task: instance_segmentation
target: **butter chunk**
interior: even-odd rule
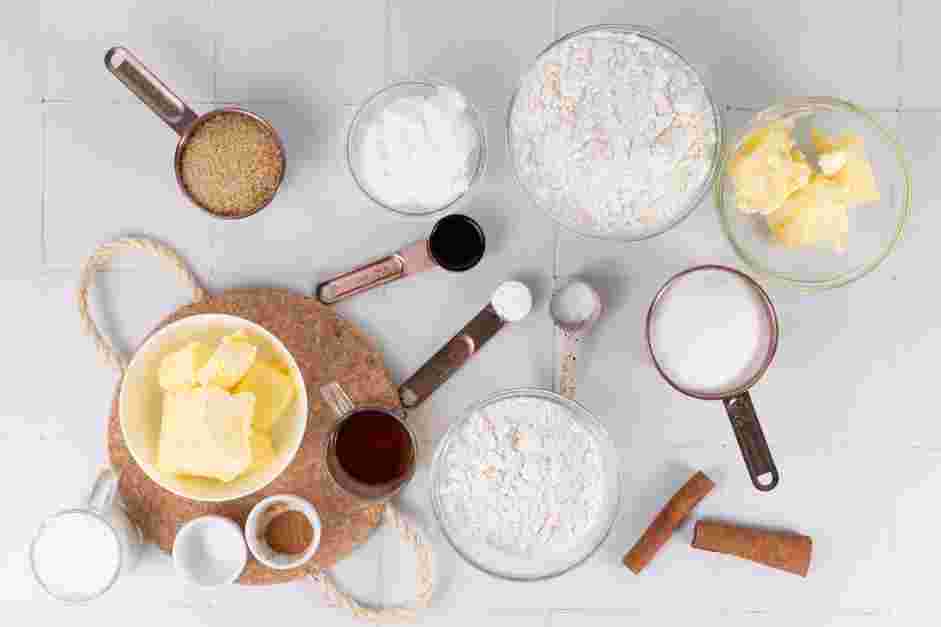
[[[179,350],[164,357],[160,365],[158,375],[160,387],[166,390],[171,390],[194,387],[198,385],[197,373],[209,360],[212,354],[211,348],[203,343],[194,341]]]
[[[252,461],[246,472],[249,473],[262,470],[270,464],[275,458],[275,452],[272,439],[270,435],[264,432],[253,430],[250,436],[250,444]]]
[[[229,336],[223,340],[207,362],[198,372],[198,382],[203,385],[213,385],[227,389],[233,388],[245,375],[256,360],[258,350],[256,346],[239,338]]]
[[[242,380],[234,389],[235,393],[249,392],[253,393],[256,399],[255,412],[253,426],[256,430],[269,431],[290,405],[295,398],[296,390],[291,377],[284,373],[273,364],[264,360],[256,360]]]
[[[881,196],[872,166],[865,154],[863,137],[856,134],[845,134],[837,136],[828,136],[813,128],[810,136],[818,154],[818,162],[823,173],[843,189],[845,201],[850,209],[879,201]],[[846,158],[842,165],[829,174],[825,168],[825,163],[833,159],[835,155],[841,155]]]
[[[836,252],[845,252],[847,244],[849,229],[848,213],[843,190],[834,182],[822,175],[814,175],[809,184],[789,197],[785,203],[776,211],[766,216],[769,228],[776,240],[787,247],[800,247],[827,244]]]
[[[818,155],[818,163],[822,174],[829,177],[833,176],[838,172],[846,165],[848,157],[846,152],[842,150],[834,150],[834,151],[822,153]]]
[[[165,394],[158,450],[157,465],[161,471],[173,474],[183,474],[217,479],[226,482],[233,480],[245,471],[252,464],[251,425],[255,402],[254,394],[246,393],[233,395],[218,387],[209,386],[197,388],[170,391]]]
[[[790,195],[808,184],[812,173],[812,168],[801,151],[796,148],[792,135],[793,125],[785,122],[774,122],[768,126],[752,133],[745,139],[730,161],[728,171],[735,188],[737,208],[744,213],[759,213],[767,215],[781,207]]]

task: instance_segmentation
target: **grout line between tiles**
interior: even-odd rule
[[[551,41],[555,41],[559,36],[559,31],[558,18],[561,0],[550,0],[551,21],[552,35]]]
[[[40,161],[39,165],[40,169],[40,227],[39,240],[40,252],[40,261],[41,267],[45,268],[48,260],[47,241],[46,227],[47,223],[46,209],[47,203],[47,195],[46,191],[47,185],[47,109],[44,103],[41,109],[41,114],[40,135],[39,139],[40,145]]]
[[[897,110],[901,113],[904,103],[904,41],[904,21],[903,17],[904,11],[904,0],[897,0],[897,34],[898,38],[896,51],[897,57],[898,94],[897,103]]]
[[[218,92],[217,88],[218,82],[219,38],[221,35],[221,31],[217,30],[212,33],[211,42],[211,67],[212,65],[210,91],[213,100],[218,99]],[[210,15],[214,15],[216,7],[216,0],[208,0],[208,6]]]
[[[391,64],[390,62],[391,54],[391,22],[392,0],[385,0],[385,7],[384,23],[383,62],[383,83],[387,85],[390,81]]]
[[[94,104],[125,105],[141,106],[139,100],[132,97],[126,98],[99,99],[91,98],[43,98],[37,103],[31,104],[56,105],[90,105]],[[291,106],[296,104],[294,100],[248,99],[192,99],[187,102],[193,105],[220,106],[225,105],[282,105]],[[941,105],[936,106],[866,107],[867,111],[875,113],[941,113]],[[760,111],[763,107],[729,105],[723,105],[727,111],[753,113]],[[348,102],[335,105],[341,108],[358,108],[362,102]],[[494,106],[480,108],[484,110],[498,111],[502,114],[506,112],[503,108]]]

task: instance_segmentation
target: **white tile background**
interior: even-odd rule
[[[609,427],[621,450],[625,506],[611,538],[595,558],[564,578],[540,584],[507,584],[476,573],[447,548],[430,518],[425,467],[404,496],[404,505],[424,523],[438,550],[438,594],[425,623],[509,626],[726,624],[732,626],[826,625],[830,626],[937,625],[937,495],[941,489],[941,428],[933,395],[940,342],[937,285],[941,150],[941,82],[937,78],[939,5],[925,0],[690,1],[558,0],[344,0],[340,2],[197,0],[74,2],[66,0],[6,2],[0,16],[0,110],[8,124],[0,164],[4,177],[6,219],[0,231],[0,287],[3,295],[4,359],[0,360],[0,476],[5,489],[0,554],[0,614],[36,623],[175,625],[246,624],[274,620],[342,625],[350,622],[307,584],[207,593],[185,587],[174,577],[168,559],[152,550],[139,572],[88,608],[64,608],[45,599],[29,580],[24,549],[37,523],[50,512],[77,503],[104,455],[102,427],[115,380],[79,332],[73,294],[79,265],[95,244],[121,234],[151,234],[177,246],[212,287],[277,284],[308,292],[318,279],[424,235],[429,222],[396,219],[368,205],[344,170],[343,133],[358,101],[393,78],[426,74],[459,84],[486,115],[491,151],[486,180],[465,210],[483,223],[491,245],[481,266],[457,280],[440,272],[371,293],[339,306],[382,342],[393,375],[402,380],[485,303],[495,285],[508,276],[527,280],[538,294],[536,314],[500,337],[414,415],[428,451],[461,408],[500,387],[552,384],[552,332],[545,305],[554,282],[578,273],[601,286],[612,306],[584,358],[580,396]],[[673,38],[707,75],[734,129],[751,110],[786,96],[836,95],[875,109],[898,132],[914,164],[915,209],[905,242],[877,273],[846,289],[810,296],[773,289],[783,323],[782,351],[756,395],[784,480],[774,494],[758,495],[748,484],[721,410],[671,393],[646,363],[641,343],[641,317],[654,290],[672,272],[699,261],[737,262],[720,231],[711,200],[667,235],[634,245],[587,241],[563,232],[529,206],[514,182],[502,142],[505,106],[520,73],[540,49],[559,34],[597,22],[640,23]],[[273,208],[244,223],[217,223],[187,206],[176,191],[170,164],[175,137],[102,68],[103,51],[118,42],[131,48],[200,111],[222,102],[240,102],[271,118],[287,140],[289,179]],[[691,468],[704,468],[721,480],[701,514],[791,528],[815,537],[815,564],[807,580],[689,551],[685,528],[644,575],[636,578],[619,565],[620,557]],[[128,348],[160,318],[186,296],[152,261],[130,258],[103,277],[93,303],[98,319]],[[411,596],[413,557],[383,530],[337,571],[339,581],[371,602],[397,602]]]

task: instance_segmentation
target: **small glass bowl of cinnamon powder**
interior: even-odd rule
[[[278,570],[286,570],[300,567],[313,557],[319,546],[321,535],[321,522],[317,511],[312,504],[302,498],[292,495],[276,495],[265,498],[253,507],[246,522],[245,529],[246,542],[253,556],[265,566]]]
[[[178,147],[175,158],[176,173],[180,186],[192,202],[216,217],[228,219],[240,219],[255,214],[271,202],[283,180],[285,168],[285,151],[276,132],[267,121],[247,111],[235,108],[223,108],[203,116],[188,131]]]

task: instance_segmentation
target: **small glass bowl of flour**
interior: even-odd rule
[[[663,233],[685,219],[704,198],[716,174],[721,155],[722,127],[720,114],[697,71],[663,38],[645,29],[631,26],[596,25],[573,32],[552,43],[523,77],[508,110],[507,144],[518,180],[536,205],[560,224],[585,236],[626,241],[642,240]]]
[[[587,559],[602,545],[618,515],[620,488],[618,459],[613,443],[601,423],[581,405],[546,390],[516,389],[502,392],[469,408],[463,420],[452,426],[436,450],[432,468],[431,494],[435,515],[448,541],[468,563],[491,575],[512,580],[537,580],[562,575]]]
[[[392,84],[373,95],[361,106],[351,123],[347,138],[347,161],[352,177],[363,193],[375,203],[397,214],[411,216],[428,216],[454,208],[457,202],[465,198],[484,172],[487,152],[484,126],[480,115],[459,90],[446,84],[434,81],[406,81]]]

